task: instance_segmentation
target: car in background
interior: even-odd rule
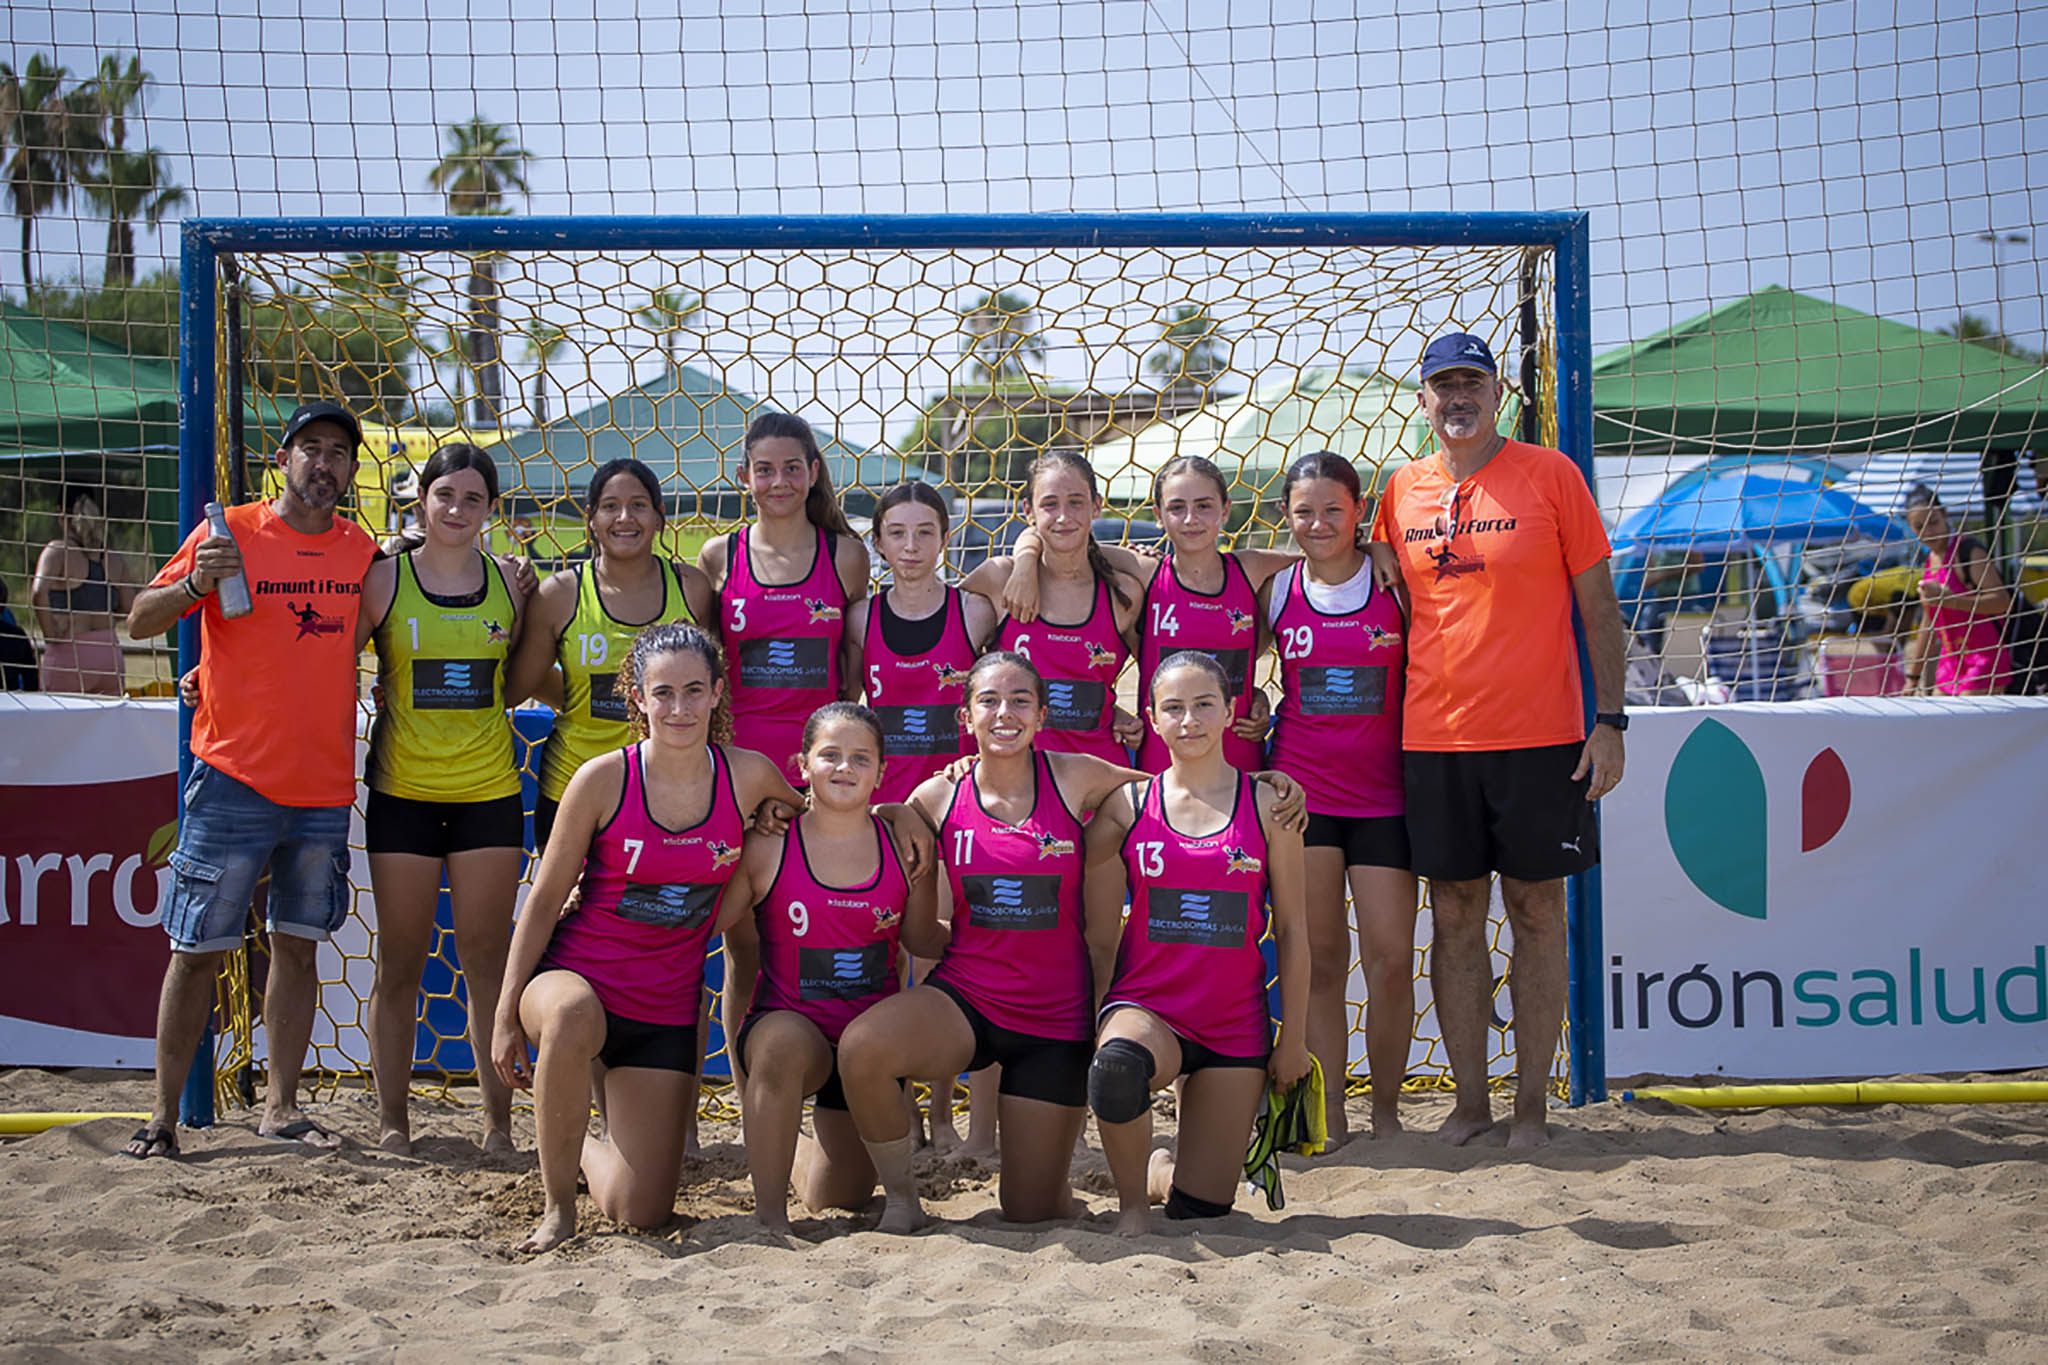
[[[951,515],[951,529],[947,545],[948,562],[956,575],[963,578],[988,559],[1011,553],[1027,523],[1013,501],[1001,499],[976,499],[970,503],[954,502]],[[1165,537],[1162,528],[1154,521],[1113,516],[1096,517],[1092,531],[1098,543],[1165,552]]]

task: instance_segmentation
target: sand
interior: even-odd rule
[[[993,1359],[1609,1359],[2041,1358],[2048,1350],[2048,1107],[2011,1105],[1702,1111],[1619,1102],[1556,1115],[1554,1146],[1530,1160],[1508,1155],[1497,1133],[1454,1152],[1421,1135],[1352,1145],[1315,1163],[1288,1158],[1286,1210],[1244,1198],[1230,1218],[1127,1242],[1110,1235],[1115,1203],[1098,1152],[1077,1164],[1087,1215],[1072,1224],[1020,1229],[997,1219],[992,1171],[922,1158],[938,1229],[908,1239],[878,1235],[861,1215],[801,1220],[787,1241],[757,1229],[736,1127],[707,1124],[707,1160],[686,1172],[675,1222],[653,1234],[606,1226],[584,1202],[585,1231],[557,1251],[529,1260],[509,1250],[541,1208],[531,1154],[494,1163],[476,1147],[476,1111],[447,1103],[416,1103],[420,1158],[398,1159],[356,1145],[375,1131],[368,1101],[347,1093],[311,1111],[357,1141],[334,1155],[305,1156],[257,1138],[247,1111],[185,1138],[182,1162],[131,1162],[115,1155],[134,1123],[110,1119],[0,1143],[0,1360],[427,1358],[695,1359],[708,1356]],[[144,1108],[145,1082],[102,1073],[0,1072],[0,1110]],[[1432,1126],[1447,1104],[1425,1096],[1407,1110],[1415,1127]]]

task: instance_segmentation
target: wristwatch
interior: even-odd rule
[[[1613,713],[1596,713],[1594,720],[1595,725],[1606,725],[1614,729],[1618,732],[1625,732],[1629,725],[1629,717],[1624,711]]]

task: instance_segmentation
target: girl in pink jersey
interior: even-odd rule
[[[1907,494],[1903,512],[1910,528],[1929,552],[1918,590],[1924,618],[1906,650],[1906,673],[1916,692],[1924,687],[1925,662],[1930,651],[1935,655],[1935,691],[1945,695],[2001,694],[2009,689],[2013,665],[2011,652],[2005,642],[2003,624],[2013,600],[1986,548],[1974,538],[1955,534],[1946,510],[1930,487],[1917,483]]]
[[[1035,568],[1037,620],[1004,619],[998,630],[996,647],[1028,657],[1048,684],[1047,714],[1037,744],[1046,752],[1087,753],[1121,766],[1140,737],[1138,721],[1115,705],[1116,682],[1135,640],[1142,593],[1140,581],[1113,566],[1093,537],[1093,523],[1103,507],[1092,466],[1081,456],[1063,451],[1040,456],[1030,467],[1027,486],[1028,519],[1042,549]],[[1018,563],[1005,555],[988,561],[967,578],[964,587],[998,599]]]
[[[810,425],[794,415],[770,412],[754,419],[744,439],[743,480],[754,500],[756,519],[738,532],[706,542],[698,563],[718,593],[720,638],[732,671],[732,704],[736,742],[775,759],[791,782],[801,781],[797,757],[805,721],[817,707],[840,698],[847,604],[866,595],[869,573],[868,554],[846,521]]]
[[[886,759],[876,797],[883,801],[900,801],[972,747],[961,721],[967,673],[995,633],[995,610],[984,596],[946,585],[941,574],[950,521],[945,499],[927,483],[906,481],[883,494],[876,505],[873,533],[877,549],[890,571],[890,586],[849,608],[846,647],[849,659],[847,695],[864,698],[884,725]],[[964,1143],[953,1123],[953,1077],[928,1078],[931,1097],[931,1141],[937,1150],[977,1157],[994,1156],[995,1095],[992,1072],[972,1076],[969,1132]],[[933,964],[919,959],[914,965],[920,981]]]
[[[935,924],[933,878],[908,879],[881,822],[868,809],[883,765],[883,728],[873,711],[840,701],[817,710],[806,725],[802,755],[811,808],[781,835],[757,834],[748,840],[745,871],[757,894],[754,918],[733,927],[730,942],[756,937],[761,970],[752,984],[734,980],[725,995],[727,1033],[744,1098],[745,1137],[758,1218],[766,1227],[788,1229],[787,1198],[793,1169],[799,1195],[810,1210],[863,1207],[874,1192],[875,1173],[850,1119],[836,1063],[836,1047],[848,1023],[898,989],[898,940],[906,923],[927,930]],[[803,1100],[814,1094],[814,1139],[800,1136]]]
[[[1347,882],[1358,920],[1359,953],[1366,984],[1367,1053],[1372,1085],[1372,1130],[1377,1136],[1399,1131],[1398,1103],[1413,1023],[1413,962],[1417,893],[1407,842],[1400,724],[1405,656],[1406,610],[1389,591],[1375,585],[1369,559],[1355,540],[1365,510],[1358,475],[1351,463],[1328,451],[1298,459],[1283,481],[1283,504],[1303,563],[1277,574],[1260,594],[1261,643],[1278,646],[1283,696],[1271,745],[1271,763],[1302,781],[1311,815],[1305,839],[1305,901],[1311,964],[1306,1040],[1325,1073],[1330,1150],[1346,1138],[1343,1078],[1349,1074],[1345,992],[1350,955],[1345,910]]]
[[[1087,832],[1086,916],[1097,982],[1106,982],[1088,1092],[1120,1199],[1119,1235],[1138,1236],[1149,1229],[1149,1202],[1163,1201],[1168,1219],[1221,1216],[1230,1209],[1268,1074],[1283,1089],[1308,1072],[1309,1055],[1301,1021],[1307,1004],[1309,958],[1303,917],[1301,839],[1272,813],[1278,798],[1225,760],[1222,745],[1231,718],[1231,679],[1211,654],[1183,650],[1154,669],[1147,718],[1171,758],[1163,774],[1120,789],[1105,802]],[[1185,1076],[1175,1151],[1151,1154],[1150,1096]],[[1267,1008],[1265,962],[1258,944],[1268,925],[1268,901],[1279,954],[1282,1025],[1276,1050]]]
[[[757,753],[730,746],[722,664],[715,643],[695,627],[670,624],[640,633],[619,675],[639,743],[582,765],[568,782],[555,827],[514,933],[495,1021],[492,1062],[507,1085],[534,1090],[538,1150],[547,1203],[542,1220],[518,1249],[541,1252],[574,1234],[578,1165],[601,1212],[636,1227],[657,1227],[671,1215],[683,1155],[684,1117],[696,1090],[698,1012],[706,945],[744,915],[752,899],[741,867],[746,815],[765,802],[801,803],[776,766]],[[587,1137],[594,1062],[601,1063],[606,1137]],[[579,907],[564,914],[568,894],[581,878]],[[529,1066],[529,1039],[539,1057]]]

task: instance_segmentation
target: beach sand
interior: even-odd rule
[[[1613,1359],[2040,1358],[2048,1352],[2048,1107],[2013,1105],[1698,1111],[1645,1102],[1554,1113],[1555,1144],[1530,1160],[1509,1156],[1497,1131],[1456,1152],[1418,1133],[1287,1165],[1285,1211],[1243,1195],[1233,1216],[1126,1242],[1110,1234],[1115,1201],[1098,1151],[1076,1164],[1087,1216],[1063,1226],[1009,1227],[995,1215],[992,1171],[921,1157],[936,1230],[901,1239],[864,1230],[871,1216],[802,1219],[786,1241],[757,1229],[736,1125],[706,1124],[707,1159],[686,1171],[674,1222],[652,1234],[615,1228],[583,1204],[584,1232],[539,1259],[512,1254],[542,1206],[531,1152],[497,1163],[480,1153],[475,1109],[416,1100],[417,1160],[364,1150],[374,1113],[361,1093],[344,1092],[310,1111],[355,1141],[338,1153],[310,1157],[258,1138],[247,1110],[184,1137],[184,1160],[135,1162],[114,1155],[136,1124],[108,1119],[0,1143],[0,1359],[35,1361],[444,1357],[638,1360],[743,1357],[1102,1359]],[[22,1069],[0,1073],[0,1111],[146,1109],[144,1078]],[[1424,1096],[1406,1110],[1412,1128],[1433,1127],[1448,1101]]]

